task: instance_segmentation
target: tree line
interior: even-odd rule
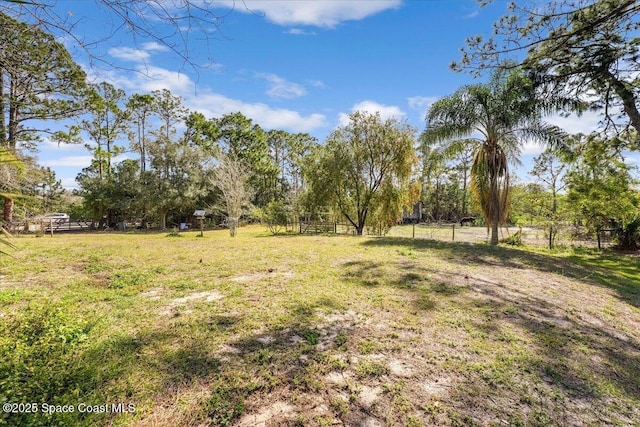
[[[156,223],[161,229],[174,222],[189,222],[192,210],[205,206],[225,219],[234,231],[240,217],[252,211],[277,223],[304,214],[318,219],[328,215],[347,221],[359,235],[367,228],[383,234],[418,200],[425,206],[425,219],[452,221],[471,214],[482,218],[491,231],[491,243],[497,244],[499,224],[510,223],[545,224],[552,232],[561,222],[587,226],[590,230],[613,227],[632,246],[637,243],[640,225],[637,183],[624,157],[625,151],[638,149],[636,116],[638,43],[634,40],[639,10],[635,2],[620,0],[577,0],[573,2],[549,2],[543,11],[519,4],[496,24],[494,39],[469,38],[462,60],[451,65],[456,70],[492,70],[488,82],[465,86],[434,103],[426,114],[424,131],[420,134],[401,120],[358,111],[320,143],[311,135],[264,129],[240,112],[213,118],[185,109],[180,98],[165,90],[129,95],[107,83],[88,84],[84,73],[61,44],[37,26],[27,25],[2,13],[0,80],[0,145],[4,159],[0,167],[4,221],[11,221],[17,200],[21,215],[51,210],[58,203],[94,220],[99,227],[126,220]],[[94,160],[77,178],[81,190],[72,195],[62,190],[52,171],[38,166],[28,155],[44,134],[61,143],[84,143]],[[570,135],[543,120],[551,113],[580,113],[589,109],[603,111],[603,131],[589,135]],[[510,172],[525,143],[535,141],[546,148],[531,173],[536,183],[516,183]],[[51,131],[51,122],[72,118],[75,122],[64,131]],[[526,45],[526,59],[514,60],[511,54]],[[135,153],[134,160],[115,161],[126,151]]]

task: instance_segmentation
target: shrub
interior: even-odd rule
[[[617,243],[617,247],[621,249],[628,250],[636,250],[640,245],[640,215],[634,219],[623,226],[619,228],[615,231],[615,238]]]
[[[279,233],[286,226],[288,222],[288,211],[287,207],[284,202],[285,201],[279,200],[281,201],[272,201],[268,203],[263,212],[264,218],[268,228],[274,235]]]

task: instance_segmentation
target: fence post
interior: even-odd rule
[[[334,234],[337,234],[337,222],[334,221]]]
[[[600,252],[601,248],[601,240],[600,231],[598,228],[597,233],[597,241],[598,249]]]
[[[452,241],[455,241],[455,224],[452,224]]]
[[[412,239],[415,239],[415,223],[412,223]]]

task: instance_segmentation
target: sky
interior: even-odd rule
[[[339,0],[230,1],[213,1],[215,15],[225,17],[217,24],[193,29],[182,28],[192,63],[186,63],[170,49],[152,38],[137,36],[122,30],[96,46],[92,52],[99,60],[90,61],[70,40],[65,41],[77,61],[84,66],[93,82],[107,81],[131,94],[166,88],[183,98],[184,105],[191,110],[201,112],[208,118],[239,111],[266,129],[282,129],[292,132],[308,132],[322,142],[333,129],[345,123],[348,114],[356,110],[379,111],[383,117],[395,116],[405,120],[420,132],[425,128],[424,116],[429,105],[440,97],[451,94],[462,85],[482,81],[464,73],[455,73],[449,69],[450,62],[458,60],[466,38],[475,35],[490,35],[492,24],[506,11],[507,1],[498,0],[481,9],[475,0]],[[41,164],[51,167],[66,188],[77,188],[76,175],[90,163],[91,155],[82,145],[58,145],[45,139],[38,155]],[[92,1],[61,1],[57,3],[58,13],[66,14],[77,22],[74,32],[89,40],[99,39],[112,31],[117,22],[106,18],[109,14]],[[588,112],[581,117],[552,117],[547,120],[571,132],[590,132],[598,127],[598,114]],[[533,156],[541,152],[542,146],[526,144],[517,174],[522,181],[532,180],[527,175]],[[173,27],[151,17],[149,21],[157,34],[165,34]],[[126,153],[124,157],[136,158],[135,153]]]

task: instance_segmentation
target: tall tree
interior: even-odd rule
[[[130,146],[138,151],[140,155],[140,174],[146,172],[147,148],[147,129],[153,110],[154,99],[152,95],[148,94],[133,94],[127,102],[127,107],[129,119],[135,128],[134,130],[129,132],[129,138]]]
[[[479,36],[468,38],[461,61],[451,65],[455,70],[469,70],[477,73],[488,68],[498,67],[504,69],[519,67],[532,75],[537,85],[545,89],[547,94],[556,96],[560,93],[570,96],[579,96],[589,106],[603,111],[607,127],[616,133],[623,132],[629,125],[640,133],[640,109],[638,105],[640,90],[636,77],[640,69],[640,46],[636,35],[640,27],[640,3],[634,0],[552,0],[543,3],[535,1],[510,2],[510,12],[494,24],[494,36],[486,40]],[[640,148],[638,138],[630,142],[633,149]],[[524,55],[524,59],[513,62],[515,57]],[[481,0],[485,5],[493,0]]]
[[[110,177],[112,172],[112,158],[123,151],[123,147],[115,145],[124,135],[128,128],[128,112],[124,108],[125,92],[106,82],[101,83],[89,85],[91,90],[87,106],[87,111],[90,117],[82,120],[77,129],[77,133],[86,132],[95,145],[86,144],[87,148],[93,152],[98,163],[99,178]]]
[[[249,184],[255,191],[253,203],[258,206],[264,206],[277,196],[274,192],[274,184],[277,180],[279,175],[278,165],[274,161],[270,154],[267,132],[240,112],[225,115],[211,120],[216,130],[217,146],[231,156],[245,162],[250,172]]]
[[[64,119],[77,114],[81,109],[80,99],[84,93],[85,85],[85,74],[73,60],[65,47],[52,36],[35,27],[20,22],[0,12],[0,100],[0,147],[11,150],[15,150],[23,148],[32,149],[43,132],[49,132],[45,125],[52,121]],[[11,221],[13,213],[13,198],[4,197],[4,221]]]
[[[204,165],[206,158],[206,154],[201,147],[192,140],[189,126],[183,135],[178,135],[178,127],[182,125],[187,115],[187,109],[183,107],[181,98],[165,89],[161,91],[154,91],[154,113],[159,122],[160,127],[151,132],[153,139],[148,141],[149,171],[144,175],[145,187],[145,195],[150,205],[155,211],[162,229],[166,228],[167,214],[184,209],[200,197],[205,191]]]
[[[100,194],[108,190],[113,171],[112,159],[124,151],[124,147],[115,144],[125,135],[128,128],[128,111],[124,108],[125,92],[106,82],[89,85],[89,90],[85,106],[86,110],[86,117],[80,120],[79,124],[70,126],[68,132],[57,131],[53,138],[62,142],[80,143],[84,142],[86,147],[93,155],[92,165],[83,172],[83,182],[87,183],[87,176],[92,176],[94,165],[97,181],[90,187]],[[94,197],[98,202],[96,217],[99,222],[98,227],[103,228],[105,220],[110,223],[109,210],[100,204],[106,202],[105,197]]]
[[[396,201],[403,201],[405,197],[395,197],[394,191],[410,191],[409,180],[417,159],[414,151],[415,129],[395,118],[383,120],[379,113],[373,114],[362,112],[355,112],[350,115],[348,124],[338,128],[330,134],[324,146],[317,147],[306,168],[306,177],[310,186],[310,191],[318,195],[329,205],[335,206],[340,215],[344,216],[355,229],[358,236],[362,234],[370,214],[382,203],[389,201],[380,194],[394,195]],[[402,206],[395,206],[396,215],[401,216]]]
[[[481,137],[466,140],[475,142],[476,146],[471,167],[471,186],[477,197],[488,227],[491,227],[491,245],[498,245],[498,226],[506,221],[508,212],[509,176],[508,166],[509,160],[517,160],[521,145],[528,139],[536,139],[542,142],[552,142],[558,144],[562,141],[561,132],[556,128],[541,121],[541,113],[553,110],[554,105],[537,102],[531,82],[520,72],[509,73],[495,72],[488,84],[479,84],[464,86],[451,95],[440,99],[431,106],[427,114],[427,126],[423,139],[427,141],[435,141],[450,144],[448,149],[454,151],[462,148],[460,140],[477,132]]]

